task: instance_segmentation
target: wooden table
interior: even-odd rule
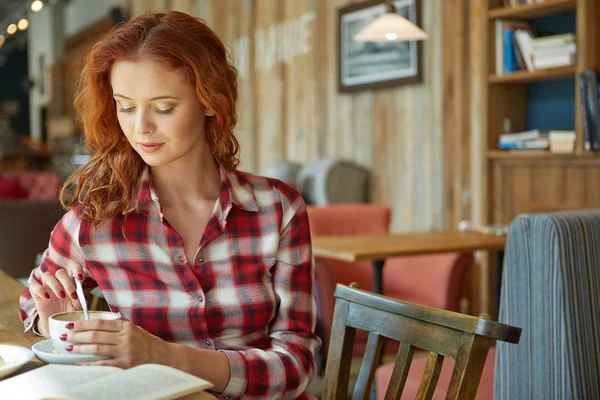
[[[373,267],[374,278],[373,285],[373,291],[379,294],[383,293],[382,273],[385,259],[391,257],[452,252],[469,252],[479,250],[496,252],[496,279],[495,294],[497,307],[500,293],[501,275],[504,249],[506,241],[506,236],[500,236],[486,235],[474,232],[454,231],[433,231],[398,234],[353,236],[349,235],[335,236],[312,236],[313,255],[322,257],[351,262],[362,260],[371,260]]]
[[[0,269],[0,344],[7,344],[30,348],[34,344],[45,339],[35,335],[30,331],[25,334],[23,324],[19,317],[19,297],[23,290],[23,286],[17,281]],[[217,398],[208,392],[201,392],[188,395],[181,398],[181,400],[213,400]],[[5,379],[44,365],[45,364],[35,357],[31,363],[23,367],[18,371],[4,378]]]
[[[44,339],[37,336],[30,331],[25,334],[23,324],[19,317],[19,297],[24,288],[20,283],[8,275],[0,269],[0,344],[7,344],[30,348],[34,344]]]
[[[5,344],[14,345],[30,349],[32,345],[44,339],[35,335],[30,331],[25,334],[23,324],[19,317],[19,297],[24,288],[20,283],[8,275],[0,269],[0,344]],[[11,375],[12,376],[44,365],[39,359],[35,358],[30,363]]]

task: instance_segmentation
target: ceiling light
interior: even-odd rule
[[[13,23],[14,24],[11,24],[7,27],[6,32],[10,35],[14,34],[17,30],[17,25]]]
[[[20,20],[17,25],[19,30],[23,31],[27,29],[29,25],[29,23],[27,19],[24,18]]]
[[[31,5],[31,10],[34,12],[38,12],[42,9],[44,5],[42,1],[38,0],[35,0]]]
[[[420,28],[407,19],[397,13],[392,1],[388,0],[387,3],[388,11],[377,18],[362,29],[358,34],[354,36],[354,40],[361,42],[381,42],[398,41],[421,40],[427,39],[427,34]]]

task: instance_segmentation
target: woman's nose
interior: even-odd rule
[[[136,120],[135,129],[135,133],[140,134],[149,134],[153,132],[154,130],[154,125],[152,121],[144,114],[146,113],[140,112]]]

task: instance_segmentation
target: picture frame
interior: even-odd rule
[[[361,3],[349,5],[338,9],[338,92],[351,92],[372,89],[388,88],[405,84],[422,82],[422,41],[406,41],[377,43],[369,42],[357,42],[352,39],[362,28],[388,10],[384,0],[370,0]],[[394,0],[393,3],[398,13],[420,27],[421,9],[421,0]]]

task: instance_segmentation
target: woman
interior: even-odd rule
[[[314,333],[313,265],[308,221],[304,203],[296,190],[282,182],[238,172],[238,143],[233,135],[237,94],[236,71],[228,61],[224,45],[204,23],[182,12],[145,14],[112,31],[92,48],[83,71],[75,101],[93,158],[70,177],[61,193],[61,202],[69,210],[54,229],[40,267],[33,271],[21,299],[21,316],[27,330],[35,326],[37,332],[48,338],[48,316],[58,312],[81,309],[72,277],[100,287],[112,311],[123,313],[124,321],[75,321],[64,340],[73,343],[70,352],[113,356],[110,360],[93,363],[127,368],[144,363],[166,364],[213,382],[215,391],[230,397],[259,398],[295,398],[301,396],[316,371],[314,358],[321,342]]]

